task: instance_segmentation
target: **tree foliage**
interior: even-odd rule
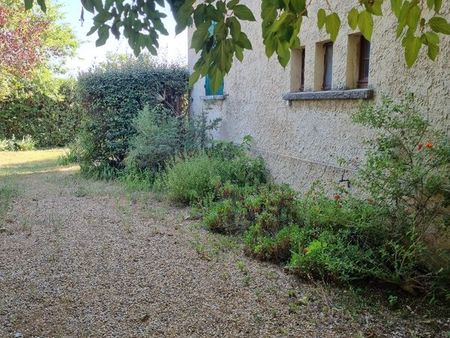
[[[45,14],[39,11],[25,11],[20,0],[0,0],[0,67],[9,72],[23,76],[28,74],[39,65],[47,64],[56,58],[71,54],[78,45],[69,27],[59,24],[58,21],[61,17],[59,7],[49,4]]]
[[[58,6],[48,3],[45,14],[37,10],[25,11],[21,0],[0,0],[0,101],[11,98],[26,87],[36,88],[37,83],[44,84],[51,87],[51,81],[46,81],[50,72],[58,71],[66,56],[72,55],[78,44],[70,27],[59,23],[62,16]],[[47,92],[53,92],[55,88],[48,88]],[[42,87],[37,90],[42,92],[46,88]]]
[[[73,82],[57,79],[55,75],[59,70],[66,57],[72,54],[77,46],[77,42],[70,28],[60,23],[62,16],[58,6],[49,2],[45,13],[39,10],[24,11],[22,0],[0,0],[0,138],[13,138],[20,139],[29,134],[36,142],[38,146],[63,146],[72,140],[81,118],[80,110],[75,99],[75,86]]]
[[[153,54],[157,53],[159,34],[168,34],[161,20],[166,15],[159,10],[158,6],[170,5],[177,22],[176,32],[181,32],[191,25],[196,25],[190,46],[200,55],[191,78],[191,84],[207,74],[212,78],[212,87],[216,89],[220,86],[224,75],[229,72],[234,58],[243,61],[244,50],[253,48],[246,34],[242,30],[241,21],[255,21],[255,16],[249,8],[238,0],[135,0],[130,2],[122,0],[81,0],[84,9],[95,14],[94,25],[89,33],[98,32],[97,46],[104,44],[111,34],[118,38],[123,34],[136,54],[146,48]],[[450,34],[450,24],[446,18],[440,15],[443,0],[390,0],[390,11],[397,19],[396,34],[404,49],[406,63],[410,67],[415,63],[421,48],[426,48],[430,59],[435,60],[439,52],[440,36]],[[290,59],[291,51],[300,46],[299,35],[304,17],[308,16],[308,9],[312,6],[309,0],[261,0],[262,35],[267,57],[276,54],[281,65],[286,66]],[[337,37],[343,21],[347,21],[351,29],[358,29],[370,41],[374,27],[374,17],[386,15],[383,11],[385,0],[354,0],[355,5],[348,13],[348,18],[342,18],[331,7],[327,0],[327,7],[318,9],[317,22],[320,29],[325,29],[333,42]],[[24,0],[26,8],[31,8],[34,0]],[[45,10],[45,0],[37,0],[41,7]],[[212,23],[216,23],[214,30],[210,30]]]

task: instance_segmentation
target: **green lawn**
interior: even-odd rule
[[[57,149],[15,152],[0,152],[0,176],[22,175],[36,173],[43,173],[55,171],[76,170],[77,166],[62,167],[58,165],[57,161],[59,157],[65,153],[66,149],[62,148]]]

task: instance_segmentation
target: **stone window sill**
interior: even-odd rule
[[[365,100],[372,99],[374,95],[374,89],[351,89],[349,90],[340,90],[318,91],[298,92],[294,92],[288,93],[283,95],[283,99],[288,101],[325,100]]]
[[[200,98],[205,101],[221,101],[225,100],[228,95],[226,94],[224,95],[217,95],[201,96]]]

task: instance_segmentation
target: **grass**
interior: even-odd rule
[[[66,149],[62,148],[58,149],[40,150],[17,152],[6,151],[0,152],[0,177],[4,176],[23,175],[37,173],[44,173],[72,169],[76,169],[78,166],[73,166],[61,168],[58,164],[58,158],[66,152]]]
[[[8,211],[14,197],[17,196],[18,190],[17,192],[17,187],[9,183],[7,183],[3,185],[0,184],[0,228],[1,230],[2,226],[5,216]]]
[[[14,198],[18,195],[18,188],[16,182],[17,176],[24,175],[44,173],[54,172],[58,171],[77,170],[77,166],[63,167],[58,166],[58,159],[65,151],[65,149],[51,149],[47,150],[37,150],[16,152],[10,151],[0,151],[0,227],[1,229],[6,215]]]

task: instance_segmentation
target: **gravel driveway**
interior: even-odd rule
[[[282,268],[250,259],[243,255],[241,244],[230,238],[206,232],[188,217],[190,211],[172,206],[148,193],[127,191],[117,184],[84,180],[72,171],[57,171],[9,177],[8,182],[17,188],[17,195],[4,219],[0,239],[0,337],[287,337],[377,337],[446,336],[448,321],[412,315],[405,319],[404,312],[392,311],[380,305],[375,309],[364,308],[364,296],[354,302],[356,291],[303,282],[285,273]],[[7,178],[0,178],[0,186]]]

